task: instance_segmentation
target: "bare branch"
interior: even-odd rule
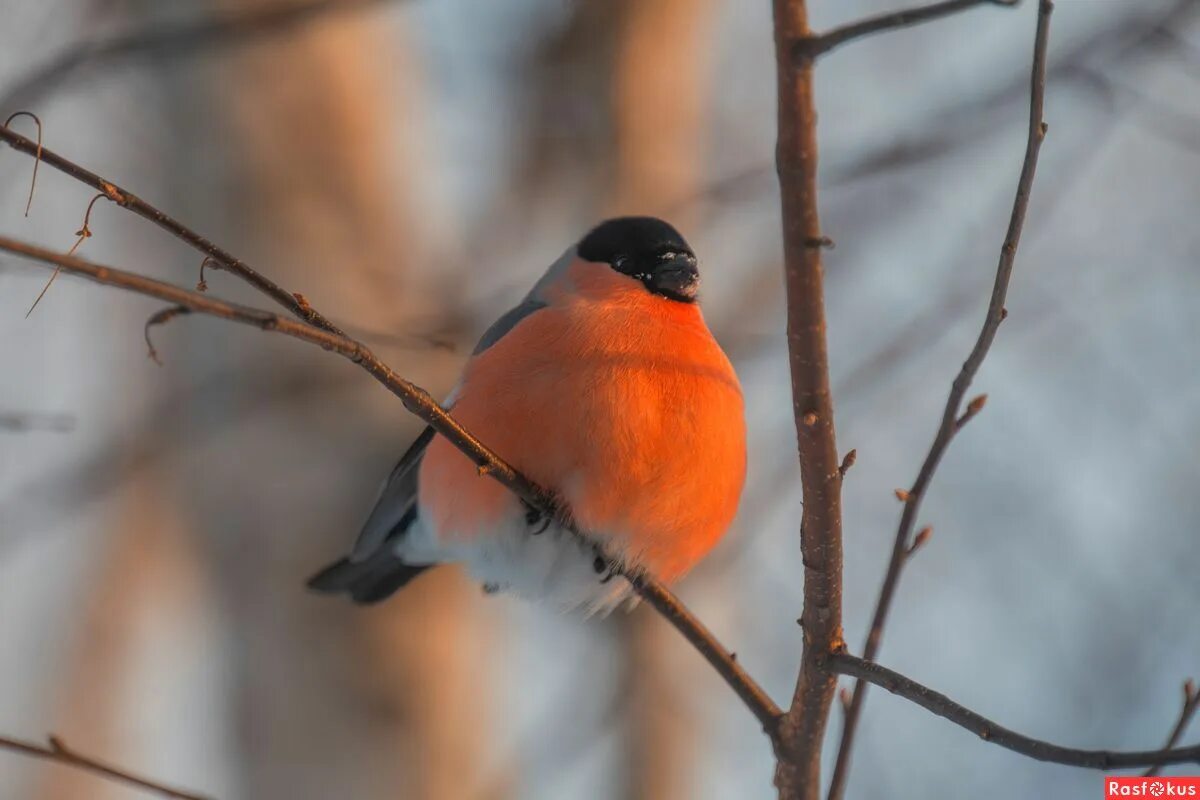
[[[172,798],[176,800],[209,800],[205,796],[188,791],[170,787],[149,779],[135,775],[123,769],[104,763],[83,755],[69,748],[58,736],[50,735],[47,746],[0,736],[0,749],[69,766],[94,773],[112,781],[128,784],[163,797]]]
[[[812,58],[797,63],[791,56],[791,44],[809,35],[805,0],[773,0],[778,93],[778,138],[776,154],[781,196],[787,303],[787,331],[793,402],[804,503],[800,531],[802,560],[805,567],[802,621],[804,634],[801,664],[791,706],[780,724],[775,780],[781,799],[813,800],[818,796],[821,749],[837,679],[816,666],[823,656],[843,646],[841,621],[842,563],[841,464],[836,442],[827,350],[822,251],[833,243],[821,230],[817,197],[817,143]]]
[[[1187,763],[1200,764],[1200,745],[1190,747],[1147,751],[1084,750],[1064,747],[1016,733],[962,706],[941,694],[883,666],[846,653],[830,655],[825,666],[833,672],[848,675],[879,686],[918,705],[974,733],[984,740],[1036,760],[1078,767],[1108,770]]]
[[[725,649],[708,629],[668,590],[660,584],[647,578],[645,574],[625,575],[641,597],[665,618],[703,655],[758,718],[768,735],[775,741],[779,722],[783,713],[759,685],[746,673],[737,660],[735,654]]]
[[[1164,747],[1167,751],[1174,748],[1182,737],[1192,718],[1200,707],[1200,694],[1193,680],[1189,679],[1183,683],[1183,701],[1181,711],[1176,724],[1169,735]],[[1144,773],[1145,778],[1157,775],[1160,771],[1163,764],[1156,764]]]
[[[104,42],[72,44],[57,56],[17,80],[0,98],[0,107],[15,105],[30,105],[60,86],[87,67],[93,72],[99,67],[148,57],[169,58],[186,57],[210,47],[234,45],[286,31],[319,18],[323,13],[369,7],[381,0],[307,0],[307,2],[279,3],[253,11],[164,27],[158,26],[116,37]]]
[[[342,334],[338,328],[311,307],[305,308],[288,292],[228,252],[163,212],[145,202],[131,192],[38,144],[4,126],[0,126],[0,138],[15,149],[28,155],[39,155],[42,161],[52,167],[101,192],[110,200],[151,222],[209,257],[209,267],[218,266],[223,270],[237,275],[302,320],[330,332]]]
[[[960,420],[960,409],[972,382],[990,348],[1005,314],[1005,302],[1027,209],[1041,145],[1047,129],[1043,116],[1050,18],[1054,7],[1052,0],[1039,0],[1030,82],[1030,107],[1026,147],[1007,233],[1002,247],[992,292],[982,329],[972,350],[953,382],[935,438],[912,486],[902,497],[905,505],[894,541],[893,549],[864,648],[864,657],[868,662],[875,659],[902,569],[913,546],[910,542],[922,499],[946,450],[963,424],[982,409],[983,401],[978,397]],[[855,734],[866,692],[866,681],[860,679],[856,684],[850,708],[847,712],[829,792],[829,800],[840,800],[844,793]]]
[[[1020,0],[943,0],[927,5],[886,13],[842,26],[822,34],[811,34],[798,38],[793,45],[793,57],[798,61],[811,61],[832,50],[851,41],[867,36],[931,21],[981,5],[1016,6]]]
[[[774,740],[781,711],[733,657],[670,591],[642,571],[621,565],[578,530],[549,493],[513,469],[450,416],[429,393],[401,377],[357,340],[260,309],[220,300],[140,275],[100,265],[0,236],[0,249],[40,262],[103,284],[149,296],[200,313],[280,333],[336,353],[357,364],[400,399],[407,409],[430,425],[474,462],[482,473],[490,476],[528,502],[552,515],[604,555],[630,583],[634,589],[692,643],[742,699]]]

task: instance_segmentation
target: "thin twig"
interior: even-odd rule
[[[91,76],[101,67],[148,57],[175,58],[185,57],[212,47],[236,45],[286,31],[319,18],[323,13],[369,7],[381,0],[308,0],[308,2],[274,3],[267,7],[246,12],[165,26],[157,25],[99,42],[74,43],[46,63],[35,68],[12,84],[0,99],[0,107],[15,105],[31,105],[88,67]]]
[[[37,181],[38,170],[41,160],[41,154],[43,134],[43,128],[40,118],[34,113],[27,111],[18,111],[11,114],[5,121],[2,127],[8,128],[13,120],[19,117],[28,117],[34,121],[37,131],[37,150],[35,155],[30,187],[24,216],[28,218],[32,204]]]
[[[161,310],[148,318],[144,326],[144,337],[148,351],[147,356],[159,366],[163,365],[153,344],[150,333],[151,327],[163,325],[179,316],[190,314],[192,309],[181,305],[175,305]]]
[[[792,54],[797,61],[811,61],[846,43],[867,36],[934,20],[982,5],[1015,6],[1021,0],[945,0],[927,5],[886,13],[842,26],[821,34],[812,34],[798,38],[793,45]]]
[[[6,737],[0,736],[0,749],[6,750],[91,772],[113,781],[128,784],[161,796],[178,800],[209,800],[205,796],[188,791],[168,786],[146,778],[135,775],[123,769],[104,763],[83,755],[68,747],[59,737],[52,735],[48,737],[48,745],[41,745]]]
[[[50,166],[103,193],[110,200],[151,222],[211,258],[211,263],[238,276],[304,321],[330,332],[341,334],[340,329],[311,307],[305,308],[288,292],[222,248],[125,189],[48,149],[41,148],[34,142],[7,128],[0,127],[0,138],[18,151],[31,155],[40,152],[42,161]]]
[[[1181,711],[1176,723],[1163,746],[1168,750],[1174,748],[1182,737],[1192,718],[1200,707],[1200,694],[1193,680],[1189,679],[1183,683],[1183,701]],[[1157,764],[1142,774],[1146,777],[1153,777],[1160,772],[1163,765]]]
[[[757,717],[770,737],[774,741],[777,735],[777,728],[782,712],[765,692],[744,670],[732,652],[725,649],[711,632],[696,618],[688,610],[674,594],[655,581],[649,580],[644,573],[626,576],[639,595],[645,600],[681,633],[709,662],[721,675],[738,696]]]
[[[348,337],[270,312],[221,300],[140,275],[100,265],[1,236],[0,251],[10,252],[107,285],[152,297],[197,312],[287,335],[337,353],[357,364],[400,399],[407,409],[430,425],[474,462],[478,468],[526,501],[552,515],[583,537],[550,494],[513,469],[450,416],[428,392],[404,379],[373,354],[364,344]],[[668,589],[640,570],[620,565],[619,559],[605,556],[630,583],[637,593],[661,613],[690,641],[734,690],[760,722],[769,736],[774,738],[781,711],[716,638]]]
[[[75,232],[77,239],[68,251],[68,255],[73,255],[85,240],[92,237],[90,226],[90,216],[97,201],[106,196],[102,193],[95,195],[87,205],[81,228]],[[59,275],[59,270],[56,268],[26,313],[25,318],[28,319],[46,294],[51,286]]]
[[[1200,746],[1143,751],[1084,750],[1064,747],[1022,735],[1004,727],[983,716],[964,707],[943,695],[883,666],[846,653],[832,654],[825,663],[826,669],[877,685],[926,709],[974,733],[984,740],[1036,760],[1078,767],[1105,770],[1138,768],[1147,766],[1189,763],[1200,764]]]
[[[809,35],[805,0],[774,0],[778,116],[777,167],[781,196],[787,307],[787,334],[792,394],[802,484],[803,510],[799,534],[804,569],[802,622],[803,646],[799,672],[790,707],[780,724],[775,782],[782,800],[815,800],[819,795],[820,757],[837,678],[816,666],[822,656],[842,646],[842,562],[841,463],[836,441],[827,344],[822,254],[833,242],[821,229],[817,192],[817,140],[812,59],[796,63],[791,56],[792,43]]]
[[[866,661],[875,660],[901,572],[912,547],[910,540],[922,500],[949,445],[966,420],[983,408],[978,398],[971,404],[977,408],[960,422],[960,409],[972,382],[991,346],[1005,314],[1004,306],[1027,210],[1041,145],[1047,130],[1043,115],[1050,19],[1054,7],[1052,0],[1039,0],[1030,82],[1030,107],[1026,148],[1008,228],[1002,247],[992,292],[982,329],[972,350],[953,382],[935,438],[912,486],[907,493],[892,552],[863,652]],[[828,796],[830,800],[840,800],[844,793],[854,738],[865,697],[867,682],[860,678],[856,683],[850,707],[847,712]]]

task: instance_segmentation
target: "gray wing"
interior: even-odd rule
[[[571,247],[553,263],[519,304],[504,314],[486,330],[472,352],[473,356],[483,352],[500,340],[521,321],[547,305],[544,293],[547,286],[560,277],[574,259],[576,252],[575,247]]]
[[[472,356],[482,353],[501,339],[524,319],[547,305],[546,303],[536,298],[531,295],[524,299],[521,303],[504,314],[485,331],[472,352]]]
[[[416,502],[419,466],[425,451],[435,432],[432,427],[427,426],[404,454],[389,476],[375,505],[352,549],[349,559],[351,563],[365,562],[375,554],[397,527],[411,523],[412,518],[409,512]]]
[[[433,427],[427,427],[405,453],[388,478],[373,510],[354,545],[349,559],[351,563],[365,562],[383,546],[393,532],[403,533],[395,529],[409,525],[415,516],[409,514],[416,501],[419,466],[426,448],[434,435]],[[575,257],[575,248],[571,247],[557,259],[521,302],[504,314],[486,330],[472,351],[472,356],[482,353],[500,340],[523,320],[546,306],[543,293],[547,285],[559,277]],[[457,393],[456,387],[447,405],[451,405]]]

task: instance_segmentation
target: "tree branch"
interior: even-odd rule
[[[800,62],[811,61],[848,42],[874,34],[911,26],[934,20],[981,5],[1016,6],[1021,0],[944,0],[923,6],[886,13],[842,26],[821,34],[809,34],[797,38],[792,47],[792,57]]]
[[[151,222],[204,254],[208,265],[235,274],[299,318],[321,329],[338,334],[342,333],[337,327],[310,306],[222,248],[141,199],[129,191],[15,132],[7,126],[0,126],[0,139],[18,151],[39,158],[42,162],[99,191],[109,200]]]
[[[709,662],[757,718],[773,742],[777,740],[779,723],[783,713],[760,686],[745,672],[731,652],[725,649],[711,632],[682,603],[673,593],[643,572],[634,573],[624,572],[625,576],[639,595],[682,634]]]
[[[1167,738],[1164,748],[1168,750],[1176,746],[1190,722],[1192,718],[1200,707],[1200,692],[1193,681],[1189,679],[1183,684],[1183,704],[1176,724]],[[1151,777],[1159,774],[1162,764],[1157,764],[1149,769],[1144,773],[1144,777]]]
[[[236,44],[285,31],[313,20],[327,12],[356,9],[375,4],[381,0],[307,0],[307,2],[286,2],[248,12],[166,26],[156,26],[98,42],[73,44],[56,56],[15,81],[0,99],[0,108],[17,105],[31,105],[87,67],[94,70],[100,66],[148,57],[184,57],[208,47]]]
[[[812,800],[819,796],[820,755],[829,713],[837,678],[817,666],[821,658],[843,646],[841,622],[842,568],[841,470],[836,442],[829,376],[823,281],[822,250],[830,240],[821,231],[817,199],[817,146],[812,59],[796,64],[791,56],[791,44],[809,34],[805,0],[773,0],[778,90],[778,139],[776,156],[781,195],[788,323],[787,327],[793,401],[804,502],[800,533],[802,558],[804,566],[803,649],[799,674],[790,709],[781,721],[775,780],[781,798]]]
[[[992,344],[998,329],[1007,312],[1004,306],[1027,210],[1041,145],[1047,129],[1043,117],[1049,26],[1053,5],[1052,0],[1039,0],[1030,82],[1030,107],[1026,147],[1008,228],[1001,250],[992,292],[982,328],[974,346],[953,382],[937,433],[914,482],[907,492],[892,552],[863,652],[866,661],[875,660],[900,575],[909,555],[910,541],[922,500],[949,445],[968,417],[959,417],[962,405],[972,382]],[[866,683],[861,677],[856,683],[851,703],[846,711],[844,725],[828,797],[832,800],[840,800],[844,793],[855,734],[866,692]]]
[[[159,795],[177,800],[208,800],[205,796],[167,786],[128,772],[123,769],[103,763],[72,750],[58,736],[50,735],[46,746],[0,736],[0,749],[69,766],[94,773],[112,781],[125,783]]]
[[[280,333],[336,353],[357,364],[400,399],[406,409],[430,425],[467,456],[484,472],[531,504],[556,517],[591,546],[603,550],[566,518],[549,493],[513,469],[450,416],[429,393],[399,376],[363,344],[344,335],[284,317],[275,313],[221,300],[140,275],[94,263],[0,236],[0,251],[10,252],[107,285],[163,300],[176,307]],[[740,697],[774,741],[780,710],[714,635],[667,589],[643,571],[619,564],[619,559],[609,558],[619,573],[627,579],[638,594],[665,617],[696,648]]]
[[[1084,750],[1064,747],[1016,733],[958,704],[941,694],[883,666],[846,653],[830,655],[824,666],[829,670],[880,686],[890,692],[913,702],[929,711],[973,732],[984,740],[1036,760],[1078,767],[1107,770],[1189,763],[1200,764],[1200,745],[1180,748],[1145,751]]]

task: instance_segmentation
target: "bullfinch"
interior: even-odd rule
[[[654,217],[622,217],[601,223],[554,262],[521,303],[500,317],[481,337],[446,405],[456,419],[514,468],[554,494],[582,530],[625,564],[640,566],[665,583],[678,579],[711,550],[733,520],[746,473],[746,434],[742,391],[731,364],[706,325],[697,302],[699,279],[696,255],[674,227]],[[632,587],[613,574],[594,549],[479,471],[472,461],[427,427],[394,468],[351,553],[314,576],[308,585],[321,592],[346,593],[357,603],[377,603],[433,565],[459,561],[488,592],[509,591],[563,607],[606,613],[628,597]]]

